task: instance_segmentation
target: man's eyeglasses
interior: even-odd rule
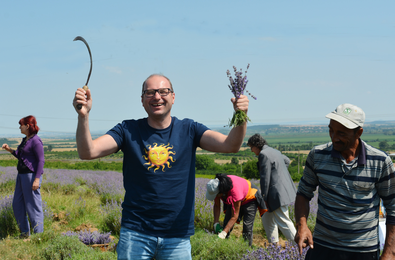
[[[173,92],[170,88],[158,88],[160,89],[157,89],[153,90],[155,89],[144,90],[142,94],[143,95],[145,95],[147,97],[153,97],[156,93],[157,91],[160,95],[161,96],[166,96],[170,93],[174,93]]]

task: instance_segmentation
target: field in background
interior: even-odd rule
[[[307,145],[310,146],[325,143],[330,141],[328,131],[328,127],[325,123],[321,125],[249,125],[247,128],[247,132],[244,141],[244,147],[249,137],[256,133],[258,133],[264,137],[272,147],[281,146],[285,149],[294,151],[301,150],[309,150],[312,148],[306,149],[302,149],[303,145]],[[395,121],[384,121],[382,122],[372,122],[364,124],[364,132],[362,136],[362,139],[374,147],[379,148],[379,143],[384,141],[388,143],[388,148],[385,150],[395,150]],[[46,146],[51,151],[76,151],[76,145],[74,136],[68,139],[59,137],[58,139],[46,138],[45,134],[38,133],[43,140],[45,148]],[[231,129],[229,128],[214,128],[212,129],[227,135]],[[15,142],[15,146],[20,143],[21,138],[8,138],[9,141]],[[0,143],[4,142],[5,138],[0,138]],[[290,149],[293,145],[296,149]],[[10,146],[13,147],[14,143]],[[288,149],[284,148],[288,146]]]
[[[263,136],[268,142],[270,146],[274,145],[285,144],[309,144],[307,143],[323,144],[331,141],[328,133],[310,133],[308,134],[287,134],[275,135]],[[364,133],[361,138],[362,140],[375,147],[378,148],[378,144],[382,141],[387,141],[391,145],[395,144],[395,135],[374,134]]]
[[[308,154],[311,148],[306,148],[312,146],[329,142],[330,140],[329,136],[327,132],[320,132],[318,133],[313,132],[309,133],[269,133],[271,134],[260,133],[266,139],[270,146],[274,147],[286,153],[293,153]],[[52,139],[42,138],[45,150],[47,151],[57,152],[76,151],[76,143],[75,139]],[[362,134],[362,140],[376,148],[379,148],[380,142],[385,141],[388,143],[388,148],[386,152],[391,153],[395,151],[395,135],[384,134],[380,133],[368,133],[370,132]],[[23,138],[8,138],[6,139],[2,139],[3,143],[10,142],[11,148],[16,149]],[[250,149],[246,144],[249,138],[255,131],[248,131],[240,151],[244,151]],[[230,158],[222,158],[220,159],[216,159],[216,163],[221,164],[230,163]],[[197,150],[197,154],[215,154],[198,148]],[[239,163],[242,163],[248,160],[240,160]],[[120,160],[121,156],[114,156]],[[103,160],[108,160],[108,158],[103,158]]]

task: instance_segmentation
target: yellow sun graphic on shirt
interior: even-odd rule
[[[166,164],[171,169],[170,162],[175,162],[175,161],[171,155],[172,155],[176,154],[174,153],[176,152],[168,151],[174,147],[172,145],[170,148],[170,144],[166,145],[163,144],[158,146],[155,142],[153,148],[151,145],[147,145],[148,151],[145,148],[145,151],[146,155],[143,155],[143,158],[148,161],[148,162],[143,165],[151,165],[146,169],[155,168],[154,172],[162,167],[162,171],[164,172],[165,166]]]

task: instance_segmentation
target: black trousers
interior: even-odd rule
[[[332,249],[319,245],[315,243],[314,245],[314,249],[309,249],[306,255],[305,260],[334,260],[332,259],[339,260],[378,260],[379,258],[380,251],[378,250],[375,252],[365,253],[344,251]]]
[[[257,202],[258,201],[254,200],[241,206],[239,216],[237,222],[243,220],[243,238],[248,241],[250,246],[252,246],[253,234],[253,226],[255,217],[257,210]],[[229,221],[232,216],[232,206],[227,204],[224,204],[224,205],[226,209],[225,217],[223,226],[225,227]],[[233,227],[232,227],[227,236],[229,236],[229,235],[233,229]]]

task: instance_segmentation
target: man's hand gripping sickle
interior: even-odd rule
[[[92,100],[91,93],[90,89],[85,90],[82,88],[78,88],[75,93],[75,95],[73,101],[73,106],[76,110],[76,111],[79,115],[84,116],[88,115],[91,109],[92,105]],[[80,109],[79,107],[80,105]]]

